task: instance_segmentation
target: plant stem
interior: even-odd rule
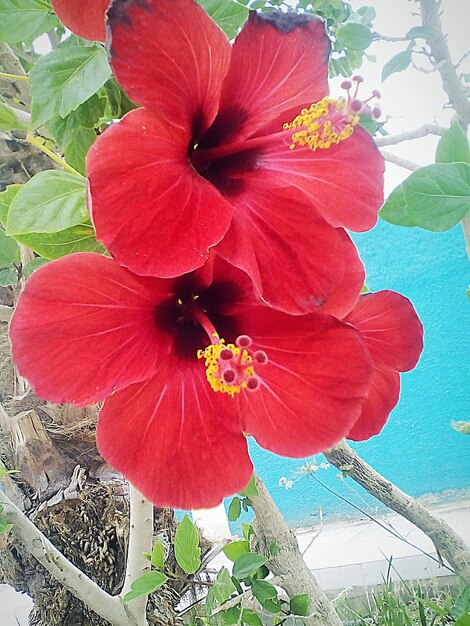
[[[32,135],[28,134],[25,140],[36,147],[49,157],[56,163],[62,167],[68,172],[75,175],[82,177],[82,175],[77,171],[69,165],[60,157],[43,145],[40,140],[36,138]]]

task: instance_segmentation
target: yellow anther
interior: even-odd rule
[[[213,335],[217,342],[197,351],[197,359],[205,359],[206,373],[207,379],[213,390],[229,394],[232,398],[237,393],[247,386],[246,378],[254,375],[253,359],[247,350],[239,347],[234,344],[225,344],[224,339],[219,339],[217,335]],[[224,372],[229,368],[236,368],[236,375],[232,384],[228,382],[224,379]],[[229,362],[219,358],[222,351],[227,349],[232,350],[233,356]]]
[[[336,100],[326,97],[320,101],[301,111],[300,115],[296,116],[292,122],[284,124],[283,129],[293,129],[291,150],[298,146],[306,146],[313,150],[330,148],[332,144],[337,144],[351,136],[354,132],[354,128],[359,122],[359,115],[353,113],[349,110],[347,101],[343,99]]]

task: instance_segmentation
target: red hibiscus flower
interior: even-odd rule
[[[52,6],[55,12],[63,24],[75,34],[85,39],[96,41],[105,41],[106,37],[105,20],[105,13],[110,3],[110,0],[52,0]]]
[[[400,372],[405,372],[415,368],[423,348],[423,332],[422,325],[411,302],[403,296],[393,291],[382,291],[361,296],[355,307],[343,320],[357,329],[367,345],[374,363],[373,379],[359,418],[352,427],[347,436],[350,439],[358,441],[368,439],[382,430],[392,410],[398,402],[400,390]]]
[[[349,104],[326,99],[329,44],[322,21],[307,15],[253,12],[233,45],[194,0],[115,0],[108,12],[109,54],[114,74],[131,99],[144,107],[127,114],[120,122],[111,126],[92,147],[87,160],[90,191],[90,208],[97,235],[119,263],[142,275],[174,277],[202,266],[212,247],[224,259],[249,274],[259,294],[273,306],[292,313],[307,312],[326,300],[344,278],[346,246],[337,227],[365,230],[374,226],[382,200],[383,160],[369,135],[356,125],[358,117],[351,114]]]
[[[259,303],[247,274],[216,258],[197,271],[172,280],[137,276],[110,259],[90,252],[66,256],[39,269],[29,278],[11,323],[13,354],[20,373],[30,381],[38,395],[51,401],[84,405],[105,400],[97,428],[98,447],[103,456],[155,504],[186,508],[211,507],[246,485],[252,472],[244,432],[254,436],[260,445],[284,456],[303,457],[325,450],[347,434],[358,417],[371,380],[372,362],[362,339],[355,329],[329,315],[317,313],[292,316]]]

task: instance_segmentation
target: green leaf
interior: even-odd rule
[[[97,137],[95,130],[92,128],[88,128],[79,126],[75,128],[70,142],[65,146],[64,153],[65,159],[68,164],[85,176],[86,171],[85,164],[85,159],[88,152]]]
[[[11,43],[24,42],[31,42],[40,35],[58,26],[59,22],[53,13],[49,2],[42,0],[0,0],[0,41],[5,41]]]
[[[240,498],[236,497],[234,497],[230,503],[228,510],[228,517],[229,521],[234,521],[238,519],[240,517],[241,513],[241,502]]]
[[[270,583],[264,580],[255,580],[252,585],[252,590],[253,594],[264,609],[269,612],[274,613],[280,612],[281,608],[276,588]]]
[[[225,626],[232,626],[239,623],[241,612],[241,607],[238,605],[221,612],[219,614],[222,620],[222,624]]]
[[[302,616],[307,616],[309,613],[308,604],[309,606],[309,599],[308,594],[303,594],[292,597],[290,601],[290,612],[295,615]]]
[[[175,533],[174,547],[176,560],[182,569],[188,574],[193,574],[198,570],[201,564],[201,550],[199,546],[199,534],[197,528],[186,514]]]
[[[361,51],[364,50],[372,43],[373,37],[371,30],[365,25],[358,23],[346,23],[338,28],[336,32],[336,37],[337,41],[343,48],[347,48],[351,50],[357,50]]]
[[[403,71],[408,68],[411,63],[411,50],[405,50],[393,56],[384,66],[382,70],[382,75],[381,79],[383,83],[390,75]]]
[[[98,45],[91,46],[58,48],[40,58],[31,73],[32,111],[32,127],[36,128],[42,125],[56,115],[64,117],[92,96],[108,79],[111,73],[104,48]]]
[[[245,540],[249,541],[250,536],[254,533],[252,525],[247,523],[242,523],[242,530]]]
[[[233,39],[236,35],[239,29],[247,19],[248,15],[248,9],[235,0],[198,0],[198,2],[208,14],[225,33],[229,39]]]
[[[429,608],[435,612],[439,615],[445,618],[448,614],[449,613],[435,602],[426,598],[421,598],[423,597],[416,596],[416,600],[421,604],[426,607]]]
[[[164,548],[162,542],[158,540],[154,545],[151,556],[151,562],[152,566],[158,569],[162,570],[164,566],[165,556]]]
[[[16,113],[8,106],[2,102],[0,102],[0,130],[26,130],[27,126],[19,122]]]
[[[256,480],[254,474],[253,474],[249,482],[245,488],[241,491],[239,493],[243,496],[247,497],[258,496],[259,494],[256,484]]]
[[[425,38],[429,33],[429,28],[428,28],[421,26],[416,26],[412,28],[406,33],[406,38],[412,40],[410,39]]]
[[[96,239],[93,227],[90,223],[84,223],[56,233],[40,233],[15,235],[15,239],[46,259],[51,260],[76,252],[91,252],[104,253],[105,249]]]
[[[48,260],[43,258],[39,256],[40,257],[36,257],[29,262],[23,269],[23,275],[25,278],[29,278],[35,270],[49,262],[48,261]]]
[[[408,206],[407,206],[403,187],[401,185],[394,189],[379,212],[379,216],[386,221],[396,225],[411,227],[416,226],[414,221],[409,212]]]
[[[7,236],[2,228],[0,228],[0,268],[7,268],[11,266],[15,262],[20,260],[19,248],[15,240]]]
[[[0,534],[5,534],[9,532],[13,527],[13,524],[7,522],[6,518],[0,516]]]
[[[364,6],[359,8],[357,12],[361,17],[361,23],[366,24],[371,24],[376,17],[376,12],[374,8],[368,6]]]
[[[435,163],[452,163],[459,162],[470,163],[470,151],[469,142],[466,134],[458,122],[454,122],[446,131],[440,139],[436,150]]]
[[[11,204],[8,214],[6,228],[8,234],[14,235],[34,233],[55,233],[69,228],[85,221],[88,216],[85,197],[86,182],[84,178],[63,171],[47,170],[37,174],[24,185],[15,196]]]
[[[465,163],[456,163],[446,164],[440,163],[424,167],[412,173],[391,195],[380,212],[382,218],[392,223],[405,226],[416,225],[431,231],[439,232],[447,230],[457,224],[470,211],[470,165]]]
[[[8,268],[6,269],[0,269],[0,286],[5,287],[15,285],[18,281],[18,275],[17,271],[13,269]]]
[[[451,614],[454,619],[460,618],[470,611],[470,587],[465,587],[456,600],[451,610]]]
[[[239,580],[243,579],[254,574],[259,568],[267,562],[267,559],[263,556],[259,554],[250,552],[241,555],[235,562],[233,568],[233,576]]]
[[[248,626],[262,626],[262,622],[259,616],[253,611],[249,609],[244,609],[242,613],[241,620],[242,618],[242,623]]]
[[[370,115],[366,114],[361,114],[359,117],[359,122],[362,128],[363,128],[372,136],[374,136],[378,129],[378,124],[374,118]]]
[[[21,184],[13,184],[6,187],[6,189],[2,192],[0,192],[0,221],[5,225],[9,208],[13,199],[16,195],[22,186]]]
[[[240,555],[249,552],[249,542],[245,540],[237,541],[232,542],[223,548],[223,551],[226,557],[232,561],[236,561]]]
[[[232,580],[228,571],[225,567],[222,567],[217,575],[213,585],[210,589],[206,599],[206,612],[209,616],[217,605],[218,606],[229,599],[233,593],[237,592],[237,589]]]
[[[455,626],[470,626],[470,612],[468,612],[459,618],[458,618],[454,625]]]
[[[167,576],[160,572],[154,571],[150,571],[137,578],[131,585],[131,590],[123,597],[122,602],[125,603],[142,596],[147,595],[155,591],[163,585],[168,580]]]

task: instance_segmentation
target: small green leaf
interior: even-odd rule
[[[56,233],[39,233],[15,235],[15,239],[46,259],[51,260],[76,252],[91,252],[104,253],[104,247],[96,240],[94,230],[90,223],[84,223]]]
[[[0,227],[0,268],[9,268],[14,262],[19,261],[20,257],[19,250],[18,246],[14,239],[6,235],[4,230]]]
[[[5,225],[9,208],[15,196],[23,185],[19,184],[13,184],[6,187],[6,189],[2,192],[0,192],[0,221]]]
[[[429,33],[429,28],[421,26],[416,26],[412,28],[406,33],[406,38],[411,40],[413,39],[422,38],[426,38]]]
[[[225,626],[232,626],[239,623],[241,612],[241,607],[238,605],[221,612],[219,614],[222,620],[222,624]]]
[[[451,614],[454,619],[460,618],[470,611],[470,587],[465,587],[456,600],[451,610]]]
[[[95,130],[91,128],[81,127],[75,128],[70,142],[65,147],[64,152],[64,156],[67,163],[76,170],[85,175],[86,171],[85,165],[85,161],[87,154],[97,137]]]
[[[34,233],[55,233],[84,222],[88,216],[85,197],[86,182],[85,178],[83,178],[63,171],[47,170],[37,174],[27,182],[15,196],[10,206],[7,219],[6,229],[8,234],[15,235]]]
[[[0,102],[0,130],[26,130],[27,126],[19,122],[16,113],[8,106],[2,102]]]
[[[249,609],[243,609],[241,619],[242,619],[242,623],[248,626],[262,626],[262,622],[259,616],[253,611]]]
[[[242,530],[244,538],[248,541],[249,541],[250,536],[254,534],[253,528],[251,524],[246,523],[242,523]]]
[[[359,115],[359,124],[373,137],[377,131],[379,127],[377,122],[372,115],[364,114]]]
[[[457,620],[454,625],[455,626],[470,626],[470,612],[467,612],[459,618]]]
[[[254,474],[253,474],[249,482],[245,488],[240,492],[239,491],[240,495],[247,497],[258,496],[259,494],[256,484],[256,480]]]
[[[59,25],[57,18],[53,14],[50,4],[44,0],[0,0],[0,41],[5,41],[10,43],[25,42],[31,42],[40,35]]]
[[[186,514],[175,533],[174,547],[176,560],[182,569],[188,574],[193,574],[198,570],[201,564],[201,550],[199,546],[199,534],[197,528]]]
[[[164,566],[165,554],[163,545],[161,541],[156,541],[154,545],[150,560],[153,567],[157,569],[162,570]]]
[[[303,594],[292,597],[290,601],[290,612],[295,615],[302,616],[307,616],[309,613],[308,607],[309,601],[308,594]]]
[[[13,527],[13,525],[14,524],[8,523],[6,519],[2,517],[0,517],[0,535],[8,533]]]
[[[363,24],[357,23],[346,23],[338,28],[336,32],[336,38],[338,43],[344,48],[361,51],[366,49],[372,43],[373,37],[371,30]]]
[[[470,151],[469,142],[466,134],[458,122],[454,122],[446,131],[440,139],[436,150],[435,163],[452,163],[459,162],[470,163]]]
[[[225,33],[229,39],[233,39],[236,35],[239,29],[247,19],[248,15],[248,9],[235,0],[198,0],[198,2],[208,14]]]
[[[252,585],[252,590],[253,594],[264,609],[272,613],[279,613],[281,608],[276,588],[270,583],[264,580],[255,580]]]
[[[58,48],[40,58],[31,73],[32,109],[32,128],[38,128],[56,115],[64,117],[92,96],[109,78],[111,72],[104,48],[98,45],[88,46],[80,47],[68,47]]]
[[[125,603],[142,596],[147,595],[155,591],[163,585],[168,580],[167,576],[160,572],[154,571],[150,571],[137,578],[131,585],[131,590],[123,597],[122,602]]]
[[[215,608],[230,598],[233,593],[237,592],[237,589],[232,580],[228,571],[225,567],[222,567],[217,575],[213,585],[210,589],[206,599],[206,612],[209,616]]]
[[[36,257],[29,262],[23,269],[23,275],[26,279],[27,278],[37,269],[48,262],[48,260],[43,258],[39,256],[40,257]]]
[[[388,77],[394,73],[398,73],[407,69],[411,62],[411,50],[406,50],[393,56],[383,67],[382,72],[382,77],[381,79],[383,83]]]
[[[223,551],[226,557],[232,561],[236,561],[240,555],[249,552],[249,542],[245,540],[237,541],[232,542],[223,548]]]
[[[426,598],[421,598],[423,597],[416,596],[417,601],[424,606],[431,609],[439,615],[443,617],[445,617],[448,615],[447,611],[440,606],[435,602]]]
[[[239,580],[243,579],[254,574],[259,568],[267,562],[267,559],[263,556],[259,554],[250,552],[241,555],[235,562],[233,568],[233,576]]]
[[[276,556],[279,552],[280,550],[279,545],[275,542],[271,542],[270,546],[269,547],[269,551],[272,556]]]
[[[440,163],[421,168],[410,175],[391,195],[380,212],[381,217],[387,221],[401,225],[409,226],[413,224],[432,231],[439,232],[447,230],[457,224],[470,211],[470,165],[465,163]]]
[[[18,275],[17,271],[13,269],[8,268],[6,269],[0,269],[0,286],[5,287],[15,285],[18,281]]]
[[[241,502],[240,498],[236,497],[234,497],[230,503],[228,510],[228,517],[229,521],[234,521],[238,519],[240,517],[241,513]]]

